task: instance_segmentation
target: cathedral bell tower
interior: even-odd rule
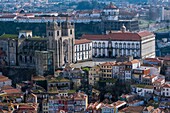
[[[57,68],[62,67],[62,66],[67,64],[68,63],[73,63],[74,61],[74,43],[75,39],[74,28],[74,24],[70,23],[67,21],[62,23],[58,23],[54,21],[52,22],[48,22],[46,26],[46,34],[49,42],[48,43],[48,49],[54,51],[54,57],[55,67]]]

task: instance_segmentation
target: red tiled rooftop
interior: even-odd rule
[[[152,35],[152,33],[145,31],[137,33],[125,32],[126,33],[118,32],[113,33],[102,35],[90,35],[86,34],[82,36],[82,39],[95,40],[111,40],[115,41],[113,40],[118,41],[116,40],[125,41],[140,41],[142,37],[149,36],[147,35]]]
[[[170,84],[164,84],[163,87],[168,88],[170,88]]]
[[[113,62],[106,62],[99,65],[103,66],[114,66],[116,64]]]
[[[151,35],[153,35],[153,33],[146,31],[142,31],[137,34],[141,37],[145,37]]]
[[[93,41],[85,39],[81,39],[79,40],[75,40],[75,44],[77,45],[80,44],[91,43]]]
[[[0,76],[0,82],[7,81],[11,80],[7,77],[2,75],[1,75]]]
[[[2,91],[8,94],[17,93],[21,93],[21,91],[17,89],[7,89]]]
[[[0,89],[2,90],[13,89],[13,87],[9,85],[5,85],[7,86],[4,86]]]

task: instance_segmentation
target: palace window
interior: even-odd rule
[[[135,46],[133,42],[132,44],[132,48],[135,48]]]
[[[123,46],[124,50],[126,47],[126,43],[124,43]]]
[[[130,48],[130,43],[128,43],[128,48]]]
[[[109,48],[113,47],[112,46],[112,43],[110,41],[108,44]]]
[[[116,43],[115,42],[115,47],[118,48],[118,44]]]
[[[97,42],[95,42],[94,45],[94,47],[97,47]]]
[[[105,42],[103,42],[103,48],[105,48]]]
[[[119,43],[119,48],[122,48],[122,43]]]
[[[137,42],[136,47],[137,48],[139,48],[139,44]]]
[[[99,49],[99,54],[101,57],[101,49]]]
[[[101,46],[101,42],[99,42],[98,45],[99,49]]]

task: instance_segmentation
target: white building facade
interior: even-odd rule
[[[128,56],[130,55],[134,57],[135,58],[140,58],[155,57],[155,37],[153,34],[146,31],[137,33],[124,32],[122,31],[123,32],[109,33],[111,34],[101,35],[83,35],[82,38],[90,40],[92,40],[93,44],[93,52],[92,50],[93,57],[110,57],[124,56]]]
[[[161,95],[166,97],[170,97],[170,84],[164,84],[162,87]]]
[[[75,40],[75,62],[83,61],[87,60],[91,60],[92,58],[92,41],[91,40],[81,39],[79,40]]]

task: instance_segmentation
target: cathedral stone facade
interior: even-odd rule
[[[60,67],[67,63],[73,63],[74,61],[74,44],[75,40],[74,29],[74,24],[67,22],[59,23],[53,22],[51,23],[49,22],[46,27],[46,34],[49,41],[48,48],[49,50],[53,50],[54,52],[54,61],[55,67]]]
[[[59,68],[69,63],[73,63],[75,58],[74,53],[75,55],[74,49],[75,39],[74,28],[74,24],[70,23],[67,21],[60,23],[54,21],[52,22],[48,22],[46,26],[46,36],[45,38],[32,36],[32,31],[24,30],[25,31],[20,31],[18,37],[17,35],[13,35],[5,34],[1,36],[0,37],[0,65],[16,66],[27,67],[37,67],[36,60],[41,60],[37,58],[36,59],[35,51],[41,51],[49,53],[53,52],[53,64],[55,68]]]

